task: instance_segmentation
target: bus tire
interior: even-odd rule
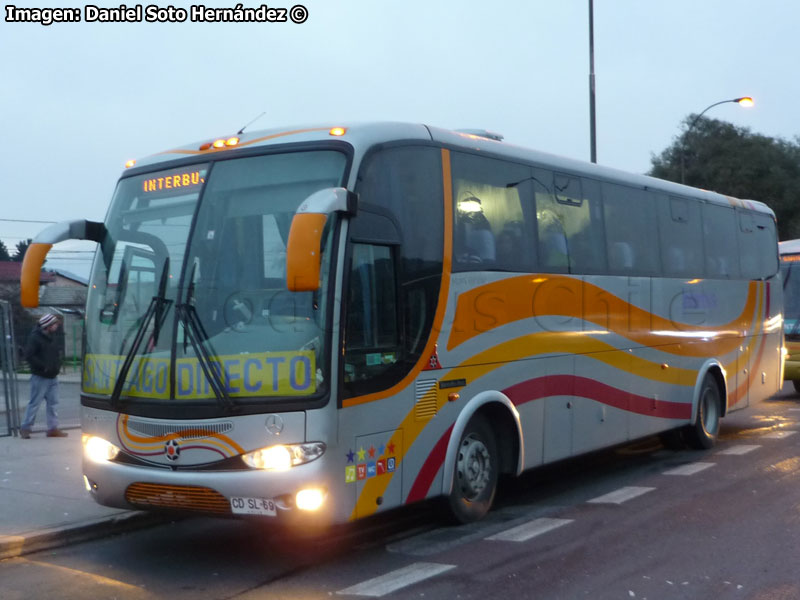
[[[715,443],[719,430],[721,410],[721,396],[719,386],[714,376],[709,373],[705,375],[700,392],[695,423],[685,428],[685,438],[690,447],[696,449],[710,449]]]
[[[467,523],[479,520],[490,510],[496,492],[499,470],[499,456],[494,432],[483,417],[475,416],[468,423],[461,437],[455,461],[451,493],[447,499],[448,514],[456,523]]]

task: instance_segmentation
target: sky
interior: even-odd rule
[[[299,1],[308,10],[305,23],[126,22],[34,23],[8,22],[8,3],[0,21],[0,122],[4,147],[0,161],[0,237],[12,253],[18,241],[33,236],[50,222],[77,219],[102,220],[125,162],[191,142],[232,134],[263,113],[248,129],[385,120],[414,122],[448,128],[485,129],[503,134],[507,142],[586,161],[590,160],[589,57],[589,0],[404,0],[277,0],[269,7],[290,9]],[[594,68],[596,81],[597,163],[643,174],[657,155],[681,133],[685,117],[721,100],[752,95],[756,105],[748,110],[730,102],[710,109],[706,115],[770,136],[794,141],[800,133],[798,75],[800,3],[795,0],[594,0]],[[92,243],[65,242],[52,249],[46,267],[89,276]],[[17,8],[71,7],[85,15],[86,3],[66,1],[58,4],[14,3]],[[233,8],[237,2],[211,2],[202,6]],[[96,2],[95,6],[116,8],[121,4]],[[171,5],[165,1],[152,4],[163,9]],[[190,3],[171,2],[174,7],[189,7]]]

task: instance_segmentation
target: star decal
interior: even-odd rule
[[[359,462],[360,461],[364,461],[366,457],[366,452],[362,447],[358,450],[357,454]]]
[[[369,451],[369,456],[370,458],[374,458],[376,449],[375,450],[374,446],[370,446]]]
[[[347,456],[347,462],[349,463],[353,463],[354,461],[355,455],[352,450],[349,450],[349,451],[346,456]]]
[[[390,442],[387,446],[388,453],[390,454],[394,454],[395,452],[395,446],[393,442]]]

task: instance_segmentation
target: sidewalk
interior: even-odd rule
[[[102,507],[93,501],[84,487],[81,464],[82,452],[80,428],[64,426],[70,435],[65,438],[47,438],[43,430],[44,409],[42,407],[31,437],[28,441],[14,436],[0,437],[0,560],[11,557],[100,537],[162,521],[163,517],[147,513]],[[58,378],[63,382],[69,381],[70,374]],[[22,407],[28,403],[23,398]]]

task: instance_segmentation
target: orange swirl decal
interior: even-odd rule
[[[600,331],[616,333],[647,347],[681,344],[672,352],[687,356],[722,355],[734,350],[745,330],[752,325],[760,284],[750,281],[746,303],[739,316],[729,323],[712,327],[691,325],[662,317],[631,304],[595,285],[573,277],[557,275],[541,276],[519,276],[487,284],[461,293],[458,298],[455,317],[447,346],[450,350],[483,333],[523,319],[552,317],[578,320],[596,325]],[[702,339],[703,343],[698,347],[691,343]],[[582,324],[580,333],[590,334]]]
[[[201,449],[215,452],[226,458],[245,453],[244,449],[229,437],[201,427],[188,429],[159,436],[142,436],[131,431],[128,426],[129,415],[118,415],[117,422],[117,431],[120,442],[124,449],[131,454],[139,456],[150,456],[164,454],[164,444],[171,439],[196,440],[189,445],[184,446],[184,449]]]

